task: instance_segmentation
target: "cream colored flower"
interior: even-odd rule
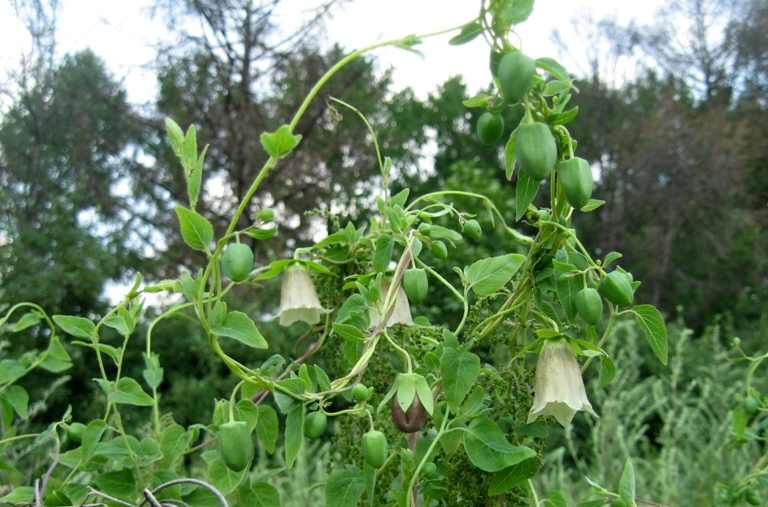
[[[280,325],[288,326],[297,321],[303,321],[309,324],[315,324],[319,322],[322,314],[328,312],[322,308],[313,281],[306,268],[303,264],[295,263],[285,269],[281,293],[281,299],[279,313]]]
[[[581,411],[586,411],[597,417],[587,397],[579,365],[567,339],[558,340],[545,340],[537,364],[534,402],[529,414],[527,423],[534,422],[538,417],[551,415],[564,427],[570,424],[576,412]]]
[[[413,325],[409,302],[406,294],[402,286],[398,286],[393,312],[386,324],[387,328],[391,327],[396,324],[401,324],[411,326]],[[376,305],[376,309],[371,309],[369,313],[370,325],[371,328],[378,326],[382,319],[386,314],[384,306],[385,299],[390,287],[390,283],[382,283],[381,288],[381,296]]]

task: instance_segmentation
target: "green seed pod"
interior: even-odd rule
[[[237,472],[241,471],[249,465],[254,453],[254,446],[250,435],[250,431],[247,423],[243,421],[233,421],[219,426],[219,452],[226,466],[232,470]]]
[[[611,302],[619,306],[626,307],[631,306],[634,301],[634,294],[629,277],[626,274],[619,271],[612,271],[601,281],[598,287],[599,291]]]
[[[542,123],[529,123],[518,126],[515,136],[515,154],[521,169],[533,179],[539,181],[550,175],[557,160],[557,147],[553,136],[548,126]]]
[[[430,251],[435,258],[443,260],[447,258],[448,253],[446,245],[440,240],[432,242],[430,247]]]
[[[753,491],[751,490],[746,493],[745,498],[748,504],[755,506],[758,506],[762,504],[760,497]]]
[[[327,426],[327,414],[320,412],[312,412],[305,418],[304,425],[304,433],[307,438],[312,439],[318,438],[320,436],[324,433]]]
[[[382,432],[375,430],[371,430],[362,436],[362,451],[365,461],[371,466],[375,468],[380,468],[385,462],[389,454],[388,443],[385,436]]]
[[[465,221],[463,230],[465,234],[469,237],[473,239],[478,240],[482,237],[482,229],[480,225],[477,220],[472,219]]]
[[[504,55],[499,63],[498,78],[502,96],[510,103],[516,103],[521,101],[527,94],[531,87],[536,69],[535,61],[520,51],[514,51]]]
[[[403,278],[402,285],[410,302],[416,304],[422,302],[428,293],[429,285],[427,274],[425,269],[415,268],[409,268],[405,273]]]
[[[486,145],[493,145],[498,143],[502,136],[504,131],[504,120],[499,114],[493,114],[489,112],[486,112],[480,116],[477,125],[477,133],[481,142]]]
[[[248,279],[254,265],[254,256],[253,252],[249,246],[241,243],[235,243],[229,245],[224,253],[222,260],[222,267],[224,274],[234,282],[241,282]]]
[[[369,398],[371,394],[370,390],[363,384],[356,384],[352,391],[352,396],[354,400],[358,403],[365,402]]]
[[[428,462],[423,465],[422,470],[423,475],[428,478],[434,478],[438,475],[437,470],[436,464],[432,462]]]
[[[602,315],[603,305],[602,299],[598,291],[593,288],[584,288],[575,295],[574,300],[578,314],[590,325],[596,325],[599,321]]]
[[[752,396],[747,396],[744,400],[743,405],[744,409],[747,414],[751,415],[756,413],[758,408],[758,403],[757,399]]]
[[[419,225],[418,230],[418,232],[428,237],[431,231],[431,225],[425,222],[423,222]]]
[[[274,212],[272,208],[264,208],[264,209],[260,211],[259,216],[263,221],[268,222],[273,221],[274,217]]]
[[[576,209],[581,209],[590,201],[592,192],[593,180],[591,168],[586,160],[581,158],[577,157],[561,162],[558,167],[559,178],[566,198],[569,204]]]
[[[76,444],[80,444],[86,427],[83,423],[75,422],[68,426],[66,432],[67,438],[71,441]]]

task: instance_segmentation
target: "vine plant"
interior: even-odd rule
[[[282,470],[256,477],[254,445],[269,453],[282,452],[285,466],[291,468],[307,438],[331,438],[334,448],[323,488],[327,506],[388,505],[566,505],[557,491],[540,500],[531,480],[541,465],[549,423],[568,425],[579,411],[597,416],[585,392],[582,373],[599,375],[601,388],[610,383],[617,368],[603,348],[618,318],[634,315],[659,361],[667,362],[667,338],[663,318],[653,306],[633,304],[638,281],[616,264],[620,253],[593,258],[571,225],[576,212],[592,212],[604,202],[590,198],[593,184],[591,166],[576,155],[577,144],[566,127],[579,111],[567,106],[575,87],[565,68],[550,57],[533,60],[509,41],[514,26],[529,18],[534,0],[482,0],[478,17],[458,28],[379,43],[352,53],[337,63],[312,89],[290,123],[260,137],[269,157],[235,212],[225,233],[216,239],[211,225],[196,209],[207,147],[199,152],[194,125],[185,132],[173,120],[166,120],[168,137],[186,176],[189,202],[176,208],[182,235],[188,247],[203,252],[209,261],[195,274],[186,272],[178,279],[145,286],[140,273],[123,301],[97,322],[80,316],[58,315],[49,318],[40,307],[25,302],[8,309],[0,323],[13,333],[36,326],[49,336],[48,349],[1,361],[0,384],[3,430],[0,448],[7,458],[2,471],[15,487],[0,500],[15,505],[83,505],[93,501],[120,505],[280,505],[279,493],[269,479]],[[508,213],[482,194],[445,190],[411,199],[408,189],[392,196],[389,190],[392,164],[375,141],[377,133],[354,106],[333,98],[334,107],[350,109],[372,134],[383,182],[373,219],[363,227],[347,224],[308,248],[297,249],[291,258],[255,267],[253,253],[237,239],[245,234],[261,241],[276,234],[273,209],[258,209],[256,222],[239,231],[236,225],[263,181],[300,144],[294,128],[327,81],[345,65],[369,51],[390,45],[412,51],[424,38],[453,32],[452,45],[482,37],[488,42],[495,93],[475,96],[463,104],[485,110],[476,126],[479,142],[504,148],[506,178],[517,176],[514,218],[536,228],[529,237],[507,222]],[[211,350],[239,380],[227,400],[217,401],[212,424],[181,427],[163,413],[158,392],[164,376],[161,358],[152,350],[152,331],[157,323],[179,313],[193,314],[207,337]],[[90,349],[100,364],[97,380],[107,402],[102,414],[90,421],[74,422],[69,412],[41,434],[16,434],[14,420],[28,417],[29,395],[16,382],[39,367],[58,374],[72,365],[59,331],[73,337],[72,344]],[[259,365],[226,353],[222,342],[232,339],[255,349],[268,349],[271,341],[260,332],[260,317],[229,309],[225,297],[236,284],[251,284],[282,275],[281,325],[306,326],[313,345],[290,362],[279,356]],[[455,248],[467,248],[484,233],[474,214],[451,204],[456,198],[475,200],[494,228],[502,230],[516,250],[444,272],[436,268]],[[123,375],[124,356],[143,311],[142,294],[172,292],[184,298],[148,325],[142,380]],[[411,316],[437,285],[445,288],[462,308],[458,324],[452,327]],[[579,505],[635,505],[634,475],[628,460],[617,493],[594,484],[593,493]],[[137,437],[126,430],[120,414],[124,405],[146,407],[150,428]],[[8,463],[40,446],[49,446],[48,456],[28,475]],[[505,109],[522,106],[525,115],[508,139],[503,139]],[[202,459],[204,477],[186,479],[181,476],[190,459]],[[106,327],[124,336],[122,347],[114,347],[99,340]],[[548,192],[548,205],[538,208],[532,203],[539,192]],[[504,361],[489,361],[488,350],[503,350]],[[327,372],[312,357],[321,352],[326,359]],[[325,437],[330,420],[339,430]]]

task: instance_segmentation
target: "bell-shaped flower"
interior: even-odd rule
[[[303,321],[309,324],[315,324],[319,322],[322,314],[327,312],[321,305],[312,279],[305,266],[298,262],[287,267],[284,272],[279,313],[280,325],[288,326],[297,321]]]
[[[410,305],[406,294],[402,286],[399,286],[397,292],[392,313],[386,324],[387,328],[391,327],[396,324],[400,324],[412,326],[413,322],[410,309]],[[382,318],[386,315],[385,300],[390,288],[390,283],[382,283],[381,288],[381,296],[379,300],[376,304],[376,308],[369,311],[370,328],[377,327],[381,322]]]
[[[579,364],[567,340],[563,339],[556,340],[545,340],[536,366],[536,381],[534,401],[528,417],[527,423],[532,423],[540,416],[552,416],[564,427],[570,424],[576,412],[581,411],[586,411],[597,417],[587,397]]]

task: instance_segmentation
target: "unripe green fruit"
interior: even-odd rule
[[[423,301],[428,293],[429,285],[427,274],[425,269],[413,268],[409,268],[405,273],[403,278],[402,285],[410,302],[416,304]]]
[[[586,160],[581,158],[576,157],[560,163],[558,169],[560,180],[566,199],[571,206],[576,209],[581,209],[590,201],[592,192],[593,180],[591,168]]]
[[[759,496],[753,491],[749,490],[751,491],[746,492],[745,499],[750,505],[757,506],[761,505],[761,501]]]
[[[304,425],[304,433],[307,438],[312,439],[318,438],[320,436],[324,433],[327,426],[327,414],[320,412],[312,412],[305,418]]]
[[[499,63],[498,76],[501,93],[504,98],[511,103],[516,103],[521,101],[527,94],[531,87],[536,69],[535,61],[520,51],[514,51],[504,55]]]
[[[75,422],[68,426],[66,431],[67,437],[71,441],[76,444],[80,444],[86,427],[83,423]]]
[[[549,211],[544,209],[539,209],[537,212],[538,217],[540,221],[548,221],[551,219],[551,215]]]
[[[489,112],[485,112],[479,119],[477,125],[477,133],[481,142],[486,145],[494,145],[500,140],[504,131],[504,120],[499,114],[493,114]]]
[[[744,400],[743,405],[744,409],[747,414],[751,415],[757,412],[758,407],[758,403],[757,399],[751,396],[747,396]]]
[[[243,421],[233,421],[219,426],[219,448],[220,454],[226,466],[232,470],[238,472],[247,467],[253,457],[254,451],[253,443],[250,435],[250,431],[247,423]]]
[[[437,468],[434,462],[426,462],[422,468],[422,472],[426,478],[434,478],[437,474]]]
[[[430,250],[433,256],[440,260],[446,259],[448,254],[446,245],[441,241],[433,241],[430,247]]]
[[[515,136],[515,154],[521,169],[534,180],[539,181],[550,175],[557,160],[557,147],[553,136],[548,126],[542,123],[529,123],[518,126]]]
[[[385,436],[382,432],[375,430],[371,430],[362,436],[362,453],[365,460],[369,465],[375,468],[380,468],[385,462],[388,456],[389,451],[388,447],[388,443]]]
[[[463,230],[465,234],[469,237],[473,239],[478,240],[482,237],[482,229],[479,223],[473,219],[465,221]]]
[[[593,288],[584,288],[575,295],[574,300],[578,314],[590,325],[596,325],[599,321],[602,315],[603,305],[602,299],[598,291]]]
[[[356,384],[352,391],[352,397],[357,403],[361,403],[365,401],[369,398],[371,393],[369,389],[365,385],[361,384]]]
[[[254,256],[253,252],[249,246],[241,243],[235,243],[229,245],[224,253],[222,260],[222,267],[224,274],[234,282],[241,282],[248,279],[254,265]]]
[[[598,288],[603,295],[611,302],[619,306],[625,307],[633,305],[634,300],[634,294],[629,277],[626,274],[619,271],[611,271],[600,283]]]
[[[259,212],[259,218],[266,222],[273,221],[274,217],[274,212],[272,208],[265,208]]]
[[[428,237],[431,231],[431,225],[427,223],[423,222],[419,225],[418,230],[418,232]]]

